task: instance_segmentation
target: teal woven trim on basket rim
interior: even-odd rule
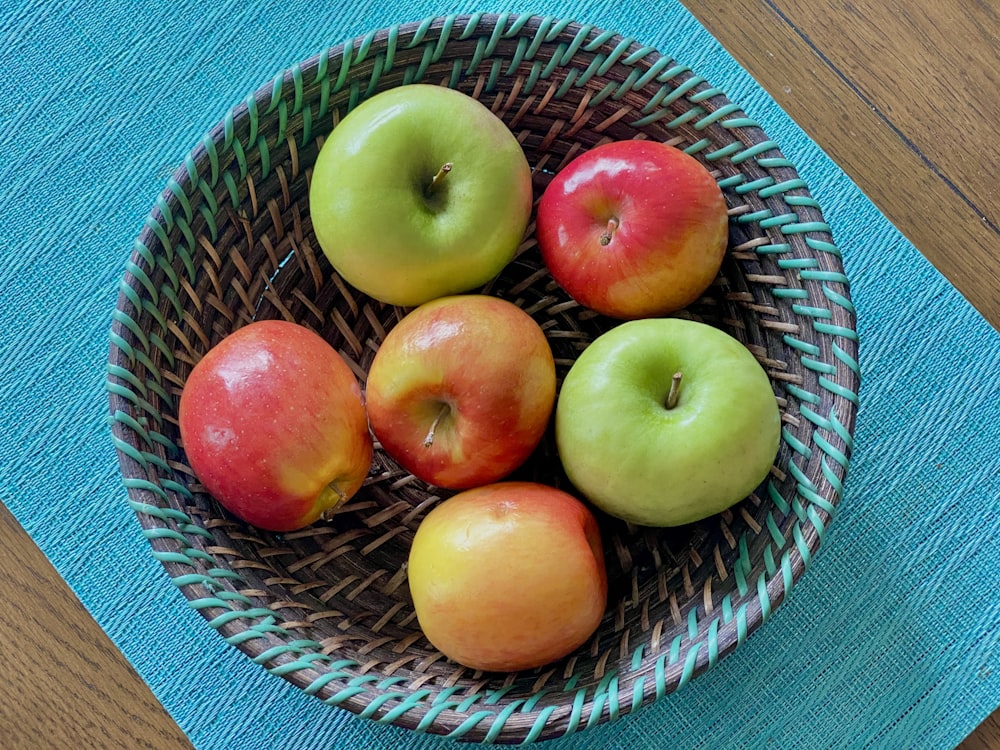
[[[786,499],[772,480],[765,491],[779,513],[795,516],[789,545],[772,512],[763,521],[770,541],[764,552],[765,571],[753,581],[745,533],[737,542],[740,551],[732,570],[742,602],[737,605],[731,593],[700,621],[698,607],[688,610],[687,629],[655,652],[646,642],[633,650],[630,670],[607,672],[595,687],[578,687],[574,675],[559,689],[549,686],[526,700],[498,707],[503,690],[456,695],[458,688],[408,692],[390,689],[403,679],[351,674],[360,663],[321,653],[318,642],[293,638],[271,611],[225,588],[242,578],[188,542],[188,537],[209,535],[182,512],[130,499],[134,511],[164,525],[144,531],[159,561],[192,569],[171,579],[216,630],[239,622],[241,630],[225,637],[235,647],[256,639],[289,639],[260,653],[253,660],[282,678],[304,670],[328,669],[303,687],[308,694],[318,694],[336,681],[344,684],[322,700],[335,706],[374,688],[384,692],[367,704],[362,715],[389,724],[410,711],[421,712],[416,731],[428,731],[443,711],[469,714],[450,736],[462,737],[481,725],[487,726],[484,742],[496,740],[510,716],[534,712],[543,696],[561,692],[572,695],[571,707],[545,705],[525,735],[525,743],[539,738],[555,712],[569,712],[566,735],[632,713],[651,700],[686,685],[698,672],[699,660],[712,669],[722,656],[722,634],[735,632],[734,648],[747,640],[756,607],[763,622],[814,557],[807,526],[821,542],[840,496],[852,438],[836,408],[823,415],[813,409],[822,398],[790,383],[786,390],[799,401],[799,415],[815,426],[810,445],[783,431],[793,454],[789,469],[796,481],[796,496]],[[262,172],[270,171],[268,140],[261,133],[261,116],[278,117],[277,142],[292,138],[287,128],[291,115],[302,116],[301,145],[313,139],[315,123],[330,114],[330,98],[348,91],[348,111],[376,89],[380,77],[395,67],[398,47],[424,47],[420,62],[405,69],[404,82],[420,81],[430,64],[442,58],[450,35],[471,39],[481,24],[492,25],[492,33],[478,37],[471,62],[454,69],[450,85],[491,57],[501,39],[517,37],[534,18],[528,15],[428,18],[412,32],[400,25],[344,43],[340,54],[326,49],[310,64],[291,68],[228,112],[215,136],[206,135],[171,179],[145,224],[150,240],[137,240],[119,290],[138,314],[149,314],[166,330],[158,302],[165,297],[180,318],[185,285],[195,284],[198,244],[190,225],[201,216],[213,243],[226,208],[215,201],[216,190],[223,185],[234,210],[240,206],[237,176],[220,166],[232,157],[240,181],[249,179],[248,154],[260,154]],[[734,104],[707,110],[699,104],[724,93],[652,48],[563,19],[542,18],[531,37],[519,37],[514,61],[505,67],[529,66],[522,93],[526,95],[568,63],[579,49],[596,54],[585,70],[572,69],[554,95],[558,99],[619,64],[632,69],[621,82],[607,84],[587,101],[590,108],[655,83],[660,85],[631,125],[640,127],[669,117],[668,125],[689,124],[697,130],[714,125],[732,129],[760,127]],[[170,471],[158,452],[176,455],[178,448],[161,432],[162,418],[149,402],[151,392],[171,406],[169,392],[152,363],[154,352],[173,365],[173,353],[161,337],[143,331],[135,320],[117,309],[110,341],[131,363],[141,363],[149,375],[144,382],[124,368],[109,365],[107,388],[133,407],[132,415],[117,409],[110,422],[138,436],[144,451],[113,435],[116,450],[148,470],[151,479],[125,479],[127,490],[166,501],[171,493],[191,496],[182,484],[158,477],[157,470]],[[846,275],[821,268],[816,258],[795,258],[788,243],[772,241],[753,248],[761,256],[776,257],[779,267],[795,272],[804,286],[775,289],[776,296],[797,300],[794,310],[820,335],[831,337],[835,362],[818,361],[819,348],[788,333],[784,340],[807,368],[819,371],[818,384],[837,399],[857,406],[858,395],[828,377],[844,367],[860,378],[858,363],[838,341],[858,342],[854,329],[829,323],[835,307],[853,317]],[[787,211],[764,210],[734,219],[802,238],[812,251],[840,259],[826,224],[800,217],[799,209],[818,209],[803,180],[749,179],[739,174],[720,180],[722,188],[783,200]],[[736,166],[751,160],[763,170],[793,167],[771,140],[745,147],[738,142],[712,152],[707,137],[685,148],[709,162],[727,160]],[[795,463],[795,456],[810,457],[819,450],[823,476],[833,490],[833,498],[823,496]],[[353,69],[375,56],[367,82],[350,77]],[[672,116],[668,106],[683,97],[694,105],[681,117]],[[490,93],[504,66],[494,64],[483,88]],[[320,86],[315,110],[304,94],[306,84]],[[558,45],[549,62],[534,59],[543,46]],[[653,674],[635,675],[645,660],[655,658]],[[805,283],[818,284],[824,299],[817,300]],[[156,287],[153,270],[162,271],[164,281]],[[153,238],[162,249],[148,247]]]

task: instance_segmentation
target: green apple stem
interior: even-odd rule
[[[608,222],[606,230],[600,237],[600,243],[603,247],[609,245],[619,226],[619,221],[616,217],[612,217]]]
[[[431,426],[423,442],[424,447],[430,447],[433,443],[436,431],[442,418],[450,412],[450,406],[444,403],[433,421]]]
[[[665,405],[667,409],[672,409],[676,407],[679,399],[679,390],[682,377],[682,372],[678,371],[673,375],[670,388]]]
[[[433,195],[437,186],[441,183],[446,175],[452,170],[453,166],[452,162],[448,162],[443,164],[436,174],[435,174],[425,192],[427,196]]]

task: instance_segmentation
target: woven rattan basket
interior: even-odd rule
[[[658,51],[593,27],[551,18],[482,15],[438,18],[377,31],[290,68],[237,106],[197,145],[157,199],[126,266],[112,328],[108,374],[112,432],[129,498],[156,557],[209,626],[263,667],[323,701],[377,721],[477,741],[517,742],[556,737],[620,718],[686,684],[738,646],[768,617],[807,568],[836,510],[848,464],[858,401],[857,340],[847,278],[821,209],[777,145],[722,92]],[[362,380],[380,341],[405,311],[375,302],[352,289],[331,270],[312,234],[307,194],[310,170],[324,137],[354,105],[377,91],[418,81],[456,87],[486,103],[517,135],[533,168],[537,200],[552,175],[581,151],[611,139],[649,138],[676,144],[715,172],[730,206],[731,243],[719,280],[684,315],[720,326],[744,342],[769,372],[783,413],[783,440],[771,475],[758,491],[729,511],[685,528],[662,531],[633,527],[602,517],[611,592],[606,616],[593,639],[567,659],[528,673],[483,675],[446,660],[420,633],[410,601],[404,563],[419,520],[448,493],[420,483],[378,450],[364,490],[331,520],[296,533],[266,534],[229,517],[198,485],[179,443],[176,411],[180,392],[194,363],[229,332],[257,318],[288,318],[317,330],[342,353]],[[521,304],[547,332],[561,376],[589,341],[614,323],[577,306],[546,274],[532,237],[532,224],[517,257],[485,291]],[[550,439],[517,475],[565,487]]]

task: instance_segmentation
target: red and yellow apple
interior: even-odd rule
[[[642,140],[626,140],[599,145],[572,160],[553,179],[543,193],[537,210],[536,235],[542,257],[553,278],[581,305],[621,320],[657,316],[677,311],[695,301],[717,277],[728,242],[728,217],[725,199],[715,179],[701,163],[683,151],[661,143]]]
[[[463,491],[435,507],[424,519],[415,534],[408,561],[409,586],[420,627],[430,642],[448,657],[470,668],[492,671],[514,671],[538,667],[564,657],[585,642],[597,629],[606,608],[607,578],[599,529],[595,517],[583,503],[559,489],[531,482],[502,482]]]
[[[358,380],[338,352],[316,333],[298,324],[270,319],[251,323],[232,333],[207,352],[193,368],[183,388],[179,406],[179,424],[183,448],[199,482],[230,512],[254,526],[273,531],[287,531],[305,527],[340,506],[359,490],[370,469],[373,446]]]
[[[370,365],[365,392],[371,429],[385,451],[415,477],[444,488],[464,489],[497,481],[518,468],[536,448],[548,426],[555,399],[556,384],[554,359],[544,332],[528,314],[514,304],[496,297],[475,294],[445,297],[426,303],[410,312],[386,335]]]

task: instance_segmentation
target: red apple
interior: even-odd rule
[[[543,259],[554,279],[581,305],[619,319],[659,316],[681,309],[696,300],[717,276],[728,243],[728,220],[726,202],[715,178],[692,156],[665,144],[640,139],[603,144],[575,158],[555,176],[541,197],[537,211],[536,236]]]
[[[369,369],[366,395],[370,427],[386,452],[415,477],[444,488],[463,489],[496,481],[520,466],[539,443],[547,427],[554,404],[556,383],[553,355],[542,329],[528,314],[512,303],[492,296],[474,294],[443,297],[415,308],[390,330],[378,350]]]
[[[358,491],[370,468],[373,448],[358,380],[336,350],[317,334],[300,325],[284,321],[270,320],[251,323],[224,338],[194,366],[183,388],[179,408],[179,424],[183,448],[199,482],[229,511],[252,525],[275,531],[287,531],[305,527],[341,505]]]
[[[530,482],[502,482],[461,492],[434,508],[421,523],[415,535],[408,560],[409,585],[419,625],[430,642],[448,657],[470,668],[492,671],[513,671],[538,667],[564,657],[582,644],[596,631],[606,609],[607,581],[598,523],[592,513],[575,497],[554,488]]]

